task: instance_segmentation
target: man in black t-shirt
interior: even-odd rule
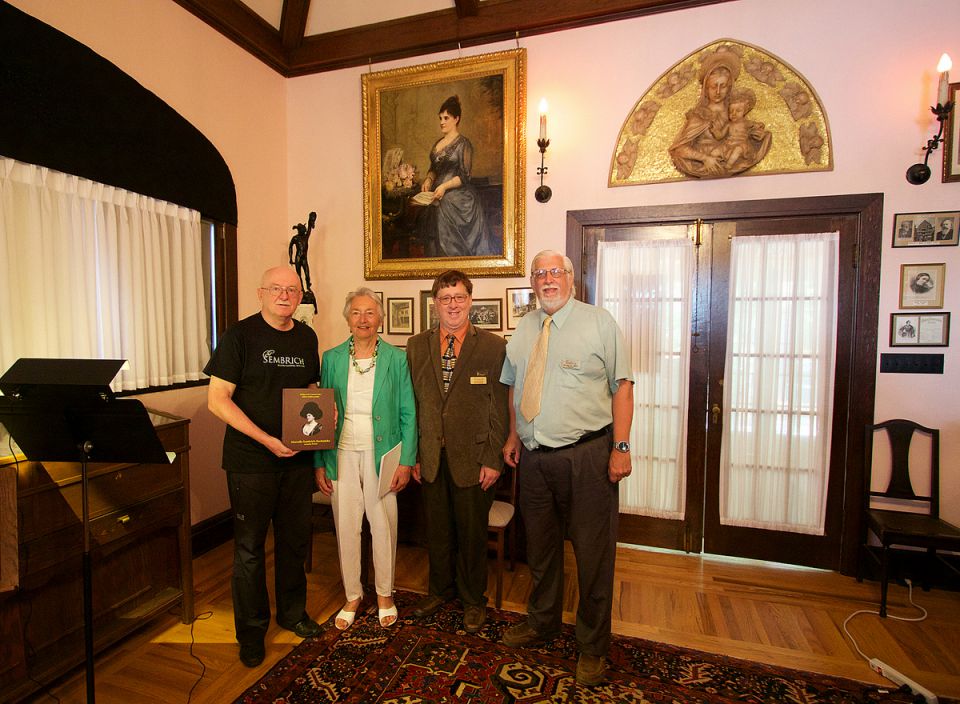
[[[274,529],[276,615],[278,624],[304,638],[319,634],[319,625],[306,614],[306,579],[303,567],[309,538],[313,482],[312,453],[296,453],[280,442],[282,422],[282,389],[316,386],[320,369],[317,337],[310,327],[292,318],[303,295],[298,275],[290,268],[279,267],[265,271],[258,294],[262,310],[228,329],[204,370],[209,375],[208,408],[227,425],[224,438],[222,466],[226,470],[234,527],[235,556],[232,586],[236,633],[240,648],[240,660],[248,667],[257,667],[265,657],[264,639],[271,617],[266,581],[264,543],[271,521]]]

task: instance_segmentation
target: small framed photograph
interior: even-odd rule
[[[436,311],[434,299],[430,290],[420,290],[420,332],[439,326],[439,318]]]
[[[954,246],[958,244],[957,228],[960,223],[960,211],[943,211],[928,213],[903,213],[895,215],[892,246],[896,248],[901,247],[924,246]]]
[[[899,307],[903,309],[942,308],[944,300],[945,271],[946,267],[945,263],[934,263],[930,264],[905,264],[901,266]]]
[[[413,334],[413,298],[387,298],[387,328],[388,334],[404,334],[408,335]]]
[[[948,182],[960,181],[960,120],[957,116],[958,108],[957,100],[960,96],[960,83],[950,83],[948,99],[955,107],[950,113],[945,128],[945,140],[943,158],[943,165],[942,182]]]
[[[471,322],[478,328],[489,330],[501,330],[503,326],[502,321],[502,317],[503,303],[502,299],[473,299],[469,317]]]
[[[944,347],[949,345],[949,332],[950,312],[920,314],[896,313],[891,314],[890,333],[890,347]]]
[[[538,301],[533,288],[526,287],[526,288],[506,288],[507,304],[507,329],[515,329],[519,321],[525,314],[538,308]]]

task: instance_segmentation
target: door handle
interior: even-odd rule
[[[713,424],[719,423],[721,410],[719,405],[715,403],[711,409],[711,419]]]

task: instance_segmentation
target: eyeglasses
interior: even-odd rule
[[[282,293],[286,293],[288,296],[293,297],[301,294],[302,292],[299,286],[287,286],[285,287],[277,285],[273,285],[266,287],[262,287],[260,289],[268,292],[275,297],[279,297]]]
[[[442,305],[448,305],[454,301],[459,304],[464,303],[470,297],[466,294],[455,294],[453,295],[447,295],[436,297],[436,302]]]
[[[532,278],[538,280],[544,279],[548,273],[554,278],[560,278],[561,276],[572,272],[563,268],[556,267],[548,269],[536,269],[531,272]]]

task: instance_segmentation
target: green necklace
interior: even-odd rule
[[[358,374],[362,375],[372,370],[376,365],[380,340],[378,338],[375,344],[370,366],[364,369],[360,367],[355,356],[355,343],[352,335],[349,342],[349,354],[353,368]]]

